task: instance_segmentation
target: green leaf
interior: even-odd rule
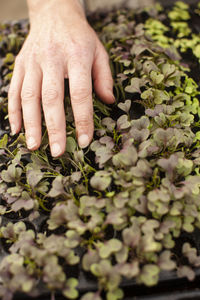
[[[159,74],[159,73],[155,71],[151,71],[150,76],[150,77],[154,84],[159,84],[163,81],[164,77],[164,75],[163,74]]]
[[[69,136],[68,138],[67,136],[66,145],[66,151],[70,153],[74,153],[77,148],[77,144],[73,137]]]
[[[60,175],[56,177],[53,182],[52,187],[48,194],[48,196],[53,198],[63,194],[65,194],[64,183],[64,177],[61,175]]]
[[[98,172],[96,172],[94,176],[90,179],[90,183],[93,188],[97,190],[102,191],[106,190],[110,185],[111,184],[111,180],[112,180],[109,174],[105,173],[103,173],[100,171]]]
[[[186,277],[189,281],[193,281],[195,277],[195,273],[190,266],[183,265],[183,266],[178,267],[177,273],[178,277],[183,278],[181,277]]]
[[[81,300],[103,300],[99,295],[98,293],[89,292],[87,293],[83,296],[82,295]]]
[[[122,244],[119,240],[115,239],[113,239],[109,240],[109,241],[105,243],[100,246],[99,253],[100,257],[104,259],[107,258],[113,253],[120,251],[122,248]]]
[[[44,173],[40,172],[42,171],[37,169],[33,169],[31,170],[27,170],[26,177],[27,175],[27,180],[29,184],[32,188],[35,188],[39,182],[40,182],[44,175]]]
[[[22,173],[22,169],[19,167],[17,167],[13,164],[9,165],[9,166],[7,170],[3,170],[1,174],[1,176],[4,181],[9,183],[12,182],[18,181],[20,178]]]
[[[0,144],[0,148],[6,148],[8,141],[8,135],[6,134],[5,133],[2,139],[1,137]]]
[[[168,250],[166,250],[162,252],[159,258],[158,264],[161,269],[163,270],[170,271],[176,268],[176,264],[175,261],[171,260],[171,255],[172,255],[170,251]]]
[[[71,299],[77,299],[77,298],[79,294],[76,288],[78,285],[78,280],[74,278],[71,278],[67,280],[67,286],[63,291],[63,295],[68,298]]]
[[[141,281],[141,282],[150,287],[151,286],[153,286],[157,284],[159,278],[159,274],[160,270],[158,266],[151,264],[146,264],[142,269],[141,273],[139,277]]]
[[[123,298],[124,297],[124,293],[123,293],[122,289],[117,289],[111,292],[108,292],[107,295],[107,300],[118,300]]]
[[[94,250],[90,250],[85,254],[84,255],[82,260],[82,264],[83,268],[85,271],[89,271],[91,266],[94,264],[98,263],[100,259],[98,253]]]
[[[134,146],[130,146],[126,148],[121,150],[122,151],[115,155],[114,155],[112,160],[115,167],[124,168],[122,167],[129,166],[134,166],[137,161],[138,157],[137,152]]]
[[[125,88],[125,91],[131,93],[141,93],[141,89],[140,88],[143,84],[143,80],[139,78],[135,78],[135,77],[131,79],[131,81],[130,85]]]
[[[5,64],[9,64],[14,62],[15,58],[13,54],[14,53],[7,53],[6,56],[3,61]]]
[[[194,221],[194,217],[190,216],[185,216],[184,219],[183,228],[186,232],[190,232],[189,233],[194,231],[194,225],[192,224]]]
[[[131,107],[131,100],[126,100],[125,103],[121,102],[118,104],[118,106],[120,109],[128,114]]]
[[[34,283],[34,281],[32,280],[24,280],[26,281],[22,284],[22,288],[23,292],[27,293],[31,291],[33,287]]]
[[[126,129],[130,127],[130,121],[128,120],[128,116],[126,115],[122,115],[117,121],[117,126],[118,130],[122,130]]]
[[[177,5],[175,6],[181,9],[185,10],[189,9],[189,5],[186,3],[182,1],[176,1],[175,5]]]
[[[140,272],[139,266],[139,262],[136,260],[132,261],[134,262],[122,264],[120,268],[120,274],[124,276],[124,277],[128,279],[132,279],[137,276]]]
[[[70,248],[74,248],[78,246],[80,242],[80,237],[78,233],[76,231],[72,230],[68,230],[66,234],[67,240],[64,242],[65,246],[69,247]]]

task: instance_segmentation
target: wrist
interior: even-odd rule
[[[45,17],[52,14],[54,15],[59,14],[57,15],[62,15],[66,18],[70,18],[74,15],[77,15],[82,18],[85,18],[84,7],[84,0],[27,0],[27,1],[29,12],[30,23],[33,23],[35,19]]]

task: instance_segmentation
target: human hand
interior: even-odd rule
[[[41,101],[49,138],[49,142],[52,156],[57,157],[64,153],[66,144],[66,124],[64,108],[64,78],[69,78],[70,95],[79,146],[83,148],[87,147],[92,140],[94,128],[93,121],[92,78],[95,90],[99,97],[106,103],[110,104],[114,102],[113,89],[113,81],[110,69],[108,56],[104,48],[93,29],[89,25],[86,19],[81,5],[78,0],[29,0],[29,4],[30,22],[31,26],[29,34],[21,50],[17,57],[9,91],[8,111],[12,134],[20,132],[23,116],[27,145],[30,150],[37,150],[41,143]]]

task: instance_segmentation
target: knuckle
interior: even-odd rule
[[[48,134],[51,136],[58,136],[59,132],[60,132],[57,128],[52,126],[48,126]]]
[[[37,96],[35,92],[32,88],[24,88],[26,89],[22,89],[21,95],[22,101],[22,103],[29,102],[33,100],[36,100],[34,99],[38,97]]]
[[[88,53],[89,49],[88,45],[87,45],[83,43],[79,42],[80,43],[76,43],[71,47],[70,52],[70,59],[75,60],[81,61],[83,58],[87,58],[88,57]]]
[[[79,104],[79,105],[87,103],[91,98],[92,94],[92,91],[89,91],[85,89],[78,89],[80,90],[73,93],[72,94],[71,99],[74,104]]]
[[[55,101],[59,98],[60,94],[59,94],[58,90],[54,89],[46,89],[48,90],[44,90],[42,94],[43,103],[46,105],[55,103]]]
[[[90,118],[87,116],[79,118],[76,120],[76,127],[81,128],[87,128],[91,127],[92,123],[92,119],[91,121]]]
[[[31,127],[31,129],[36,127],[37,125],[35,121],[35,120],[29,118],[25,116],[24,117],[25,128],[27,129],[30,129]]]

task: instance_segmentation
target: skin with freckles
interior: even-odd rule
[[[92,80],[97,94],[104,102],[110,104],[114,102],[113,89],[113,81],[110,69],[108,56],[104,48],[93,29],[89,25],[87,21],[82,7],[78,0],[28,0],[29,13],[30,19],[30,32],[21,50],[16,59],[8,97],[8,110],[11,129],[13,135],[20,132],[23,120],[24,123],[27,145],[30,150],[35,150],[40,146],[41,140],[41,108],[43,110],[49,138],[49,142],[52,156],[57,157],[64,153],[66,144],[66,124],[64,108],[64,78],[69,78],[70,96],[75,121],[77,138],[80,148],[86,148],[92,140],[94,128],[93,121]]]

